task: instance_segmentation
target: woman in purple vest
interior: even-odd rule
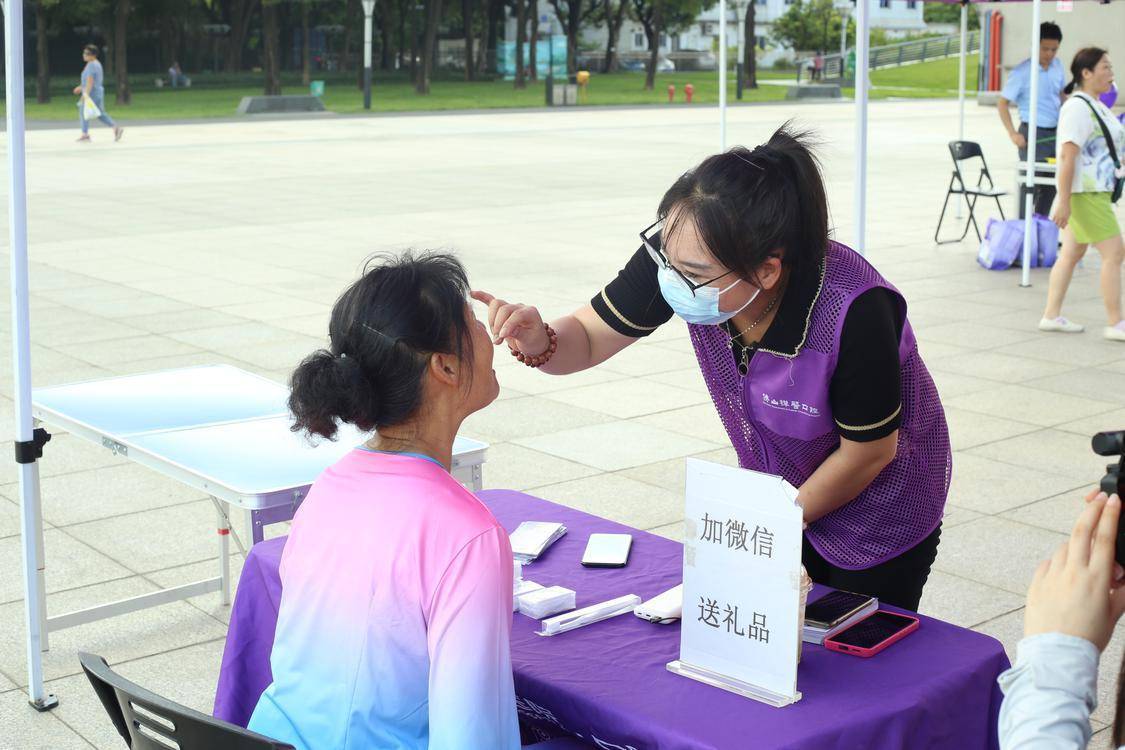
[[[783,476],[797,488],[807,523],[803,559],[813,581],[879,597],[881,601],[915,610],[936,554],[951,471],[951,455],[947,426],[937,390],[919,354],[902,295],[856,252],[829,239],[827,199],[820,169],[806,137],[785,127],[753,151],[741,147],[711,157],[676,181],[661,200],[657,222],[641,232],[642,245],[616,277],[584,307],[546,326],[535,307],[506,303],[483,291],[473,296],[489,305],[491,331],[527,364],[557,375],[595,367],[677,315],[686,321],[703,375],[742,467]]]

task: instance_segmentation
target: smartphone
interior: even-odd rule
[[[581,561],[582,565],[588,567],[624,567],[627,562],[631,548],[632,538],[631,534],[615,534],[595,533],[590,535],[589,540]]]
[[[830,630],[838,624],[852,616],[873,601],[873,597],[845,591],[833,591],[818,599],[807,604],[805,612],[805,625],[824,630]]]
[[[862,657],[872,657],[919,628],[919,620],[915,617],[879,610],[857,623],[824,641],[824,645],[827,649]]]

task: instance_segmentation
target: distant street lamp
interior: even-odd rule
[[[364,23],[364,110],[371,110],[372,70],[372,37],[373,15],[376,0],[362,0],[362,4],[365,18]]]

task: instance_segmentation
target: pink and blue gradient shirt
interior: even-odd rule
[[[283,591],[271,661],[273,682],[264,692],[250,720],[248,728],[304,750],[445,749],[482,748],[505,750],[520,748],[509,644],[512,613],[512,554],[508,537],[489,510],[436,462],[420,456],[378,453],[356,448],[319,477],[297,513],[279,565]]]

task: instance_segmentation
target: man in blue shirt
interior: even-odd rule
[[[1066,82],[1065,70],[1057,55],[1062,38],[1061,29],[1055,23],[1043,22],[1040,28],[1040,44],[1038,66],[1037,137],[1035,156],[1037,161],[1055,157],[1056,148],[1056,130]],[[1012,142],[1017,146],[1020,160],[1026,160],[1032,65],[1028,58],[1011,70],[1001,92],[998,104],[1000,118]],[[1034,211],[1045,216],[1049,215],[1056,192],[1054,186],[1036,186],[1034,193]],[[1009,110],[1010,103],[1016,103],[1021,117],[1018,130],[1013,125]],[[1024,198],[1021,190],[1019,213],[1023,218]]]

